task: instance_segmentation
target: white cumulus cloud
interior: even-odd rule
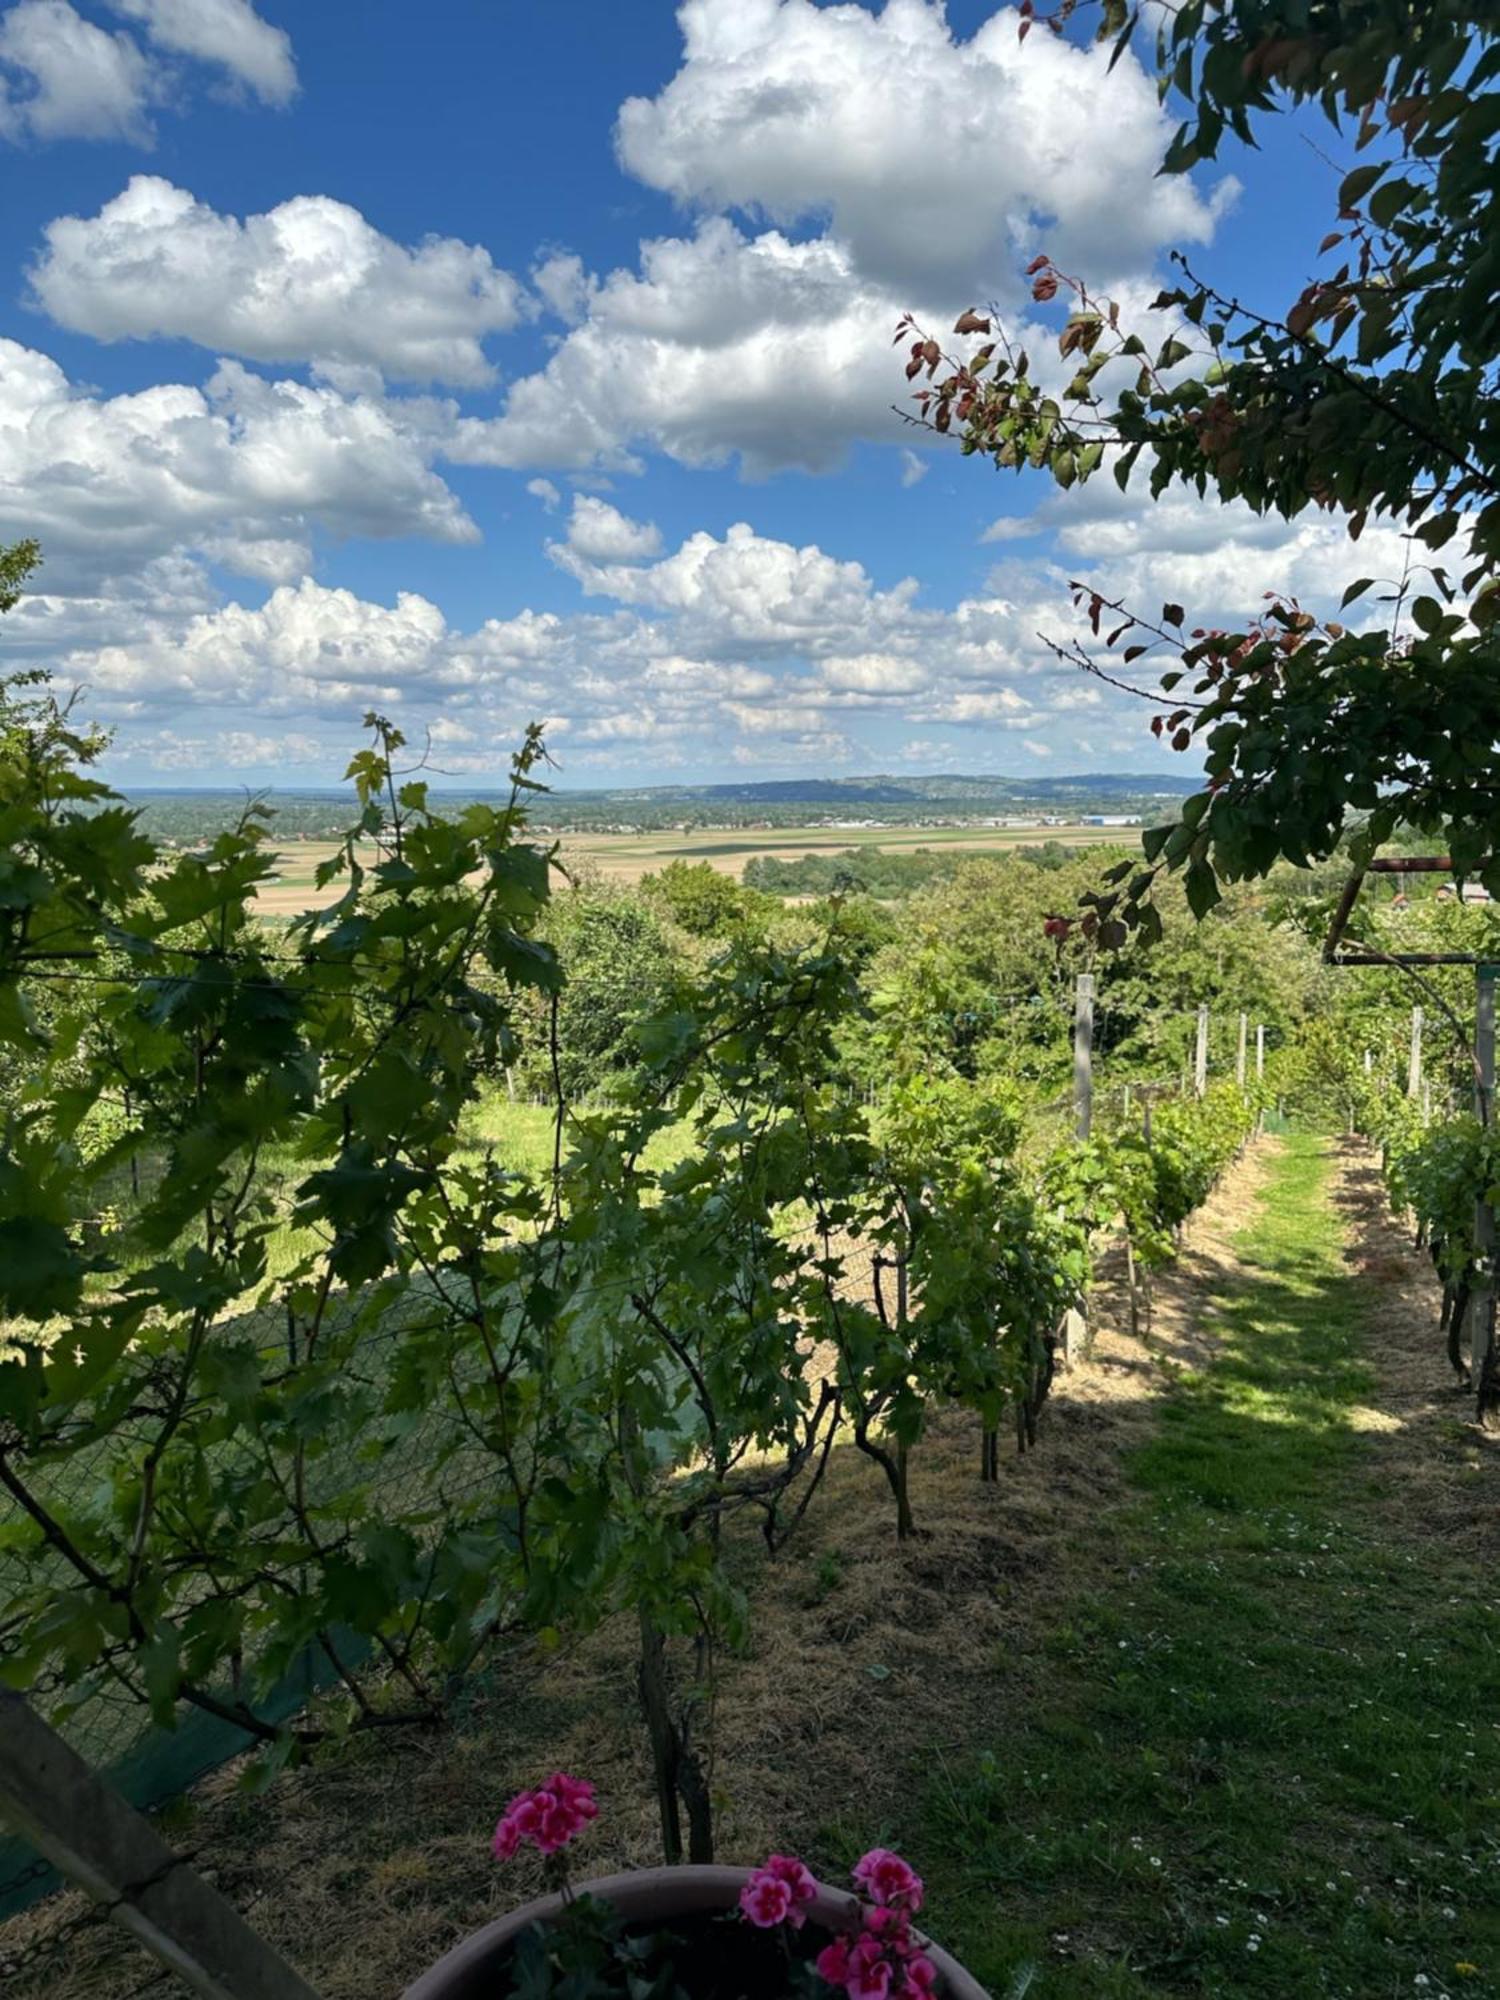
[[[221,365],[204,388],[168,383],[133,394],[105,397],[77,388],[49,356],[0,338],[0,538],[37,535],[54,570],[77,577],[113,574],[179,548],[241,549],[252,574],[275,568],[278,559],[316,527],[335,537],[417,535],[454,543],[478,540],[478,530],[431,465],[432,441],[401,422],[399,405],[341,393],[329,385],[267,380],[230,361]]]
[[[245,220],[221,214],[163,178],[138,175],[93,217],[65,216],[51,222],[29,278],[36,301],[56,322],[104,341],[174,336],[261,362],[313,361],[372,367],[388,376],[473,386],[493,376],[482,346],[485,336],[514,327],[526,307],[524,289],[477,245],[433,237],[410,249],[379,233],[356,208],[326,196],[302,195]]]
[[[67,0],[19,0],[0,16],[0,138],[19,143],[69,139],[114,140],[148,148],[154,141],[153,111],[187,98],[186,84],[200,65],[228,76],[233,89],[272,105],[287,105],[298,87],[291,43],[285,31],[264,21],[249,0],[104,0],[113,13],[135,23],[145,34],[149,49],[126,29],[108,30],[83,15]]]
[[[46,141],[69,137],[151,143],[150,108],[161,89],[152,67],[129,34],[108,32],[79,15],[67,0],[21,0],[0,17],[0,139]]]
[[[858,279],[845,247],[829,237],[797,242],[775,230],[749,238],[728,220],[707,220],[692,237],[655,239],[642,245],[639,272],[619,269],[586,287],[586,307],[542,370],[514,383],[500,416],[461,423],[454,454],[473,462],[525,468],[640,470],[636,448],[651,447],[691,466],[714,465],[737,457],[752,476],[786,468],[830,471],[856,438],[891,438],[899,430],[891,409],[903,387],[889,339],[901,307],[895,296]]]
[[[1017,12],[1001,7],[966,41],[953,34],[940,0],[889,0],[878,14],[859,4],[816,5],[810,0],[690,0],[678,9],[685,55],[677,75],[653,98],[630,98],[620,112],[616,143],[624,167],[688,205],[739,209],[783,223],[825,217],[862,277],[917,299],[967,300],[1015,290],[1015,271],[1040,246],[1101,284],[1149,264],[1163,244],[1206,239],[1213,227],[1213,206],[1183,177],[1156,178],[1172,126],[1145,71],[1129,54],[1108,74],[1110,51],[1038,32],[1022,43]]]
[[[592,275],[575,255],[553,252],[533,271],[532,285],[567,328],[546,366],[514,384],[498,417],[466,422],[456,449],[474,462],[528,468],[641,470],[640,452],[656,450],[693,467],[736,461],[750,477],[790,468],[826,473],[857,439],[901,440],[891,409],[904,395],[888,340],[903,311],[942,328],[960,307],[999,296],[1017,339],[1044,352],[1055,344],[1026,325],[1022,267],[1039,245],[1129,303],[1142,294],[1164,245],[1207,239],[1232,182],[1206,196],[1188,178],[1156,175],[1171,128],[1148,76],[1128,54],[1109,75],[1107,53],[1040,33],[1021,43],[1017,13],[1000,7],[968,41],[954,35],[937,0],[888,0],[882,10],[797,0],[690,0],[678,10],[685,50],[679,71],[655,97],[627,100],[616,128],[621,165],[702,215],[691,233],[643,241],[638,266]],[[915,484],[924,460],[905,455],[901,478]]]
[[[637,522],[603,499],[583,493],[575,495],[565,542],[548,544],[549,552],[560,566],[577,575],[591,575],[598,565],[638,562],[660,553],[662,542],[656,524]]]
[[[297,92],[297,74],[289,35],[261,18],[249,0],[108,0],[114,12],[143,25],[154,46],[225,69],[236,82],[270,105],[286,105]]]
[[[105,598],[28,598],[7,623],[27,660],[51,664],[66,683],[87,684],[130,755],[165,730],[208,742],[212,731],[300,731],[327,744],[327,766],[336,766],[366,705],[400,713],[414,739],[430,728],[446,771],[500,776],[506,749],[531,719],[545,720],[567,770],[745,764],[785,769],[898,759],[902,741],[935,746],[925,761],[971,765],[987,743],[1033,743],[1076,768],[1080,756],[1156,762],[1144,705],[1057,661],[1037,632],[1073,630],[1064,570],[1032,561],[995,577],[991,591],[944,606],[925,604],[912,581],[882,588],[859,562],[761,535],[741,522],[720,537],[702,531],[655,558],[643,553],[649,529],[582,495],[577,530],[631,550],[590,564],[579,552],[568,565],[593,600],[572,613],[521,608],[460,629],[428,598],[409,591],[384,604],[307,578],[275,588],[261,605],[215,602],[204,573],[178,558],[160,558],[149,580],[112,608]],[[1330,541],[1313,553],[1293,525],[1272,560],[1319,608],[1330,608],[1345,575],[1345,552]],[[1246,573],[1204,574],[1204,589],[1233,592],[1228,604],[1201,603],[1205,616],[1240,617],[1257,608],[1260,566]],[[1160,589],[1159,556],[1146,556],[1142,570],[1099,579],[1149,593]]]

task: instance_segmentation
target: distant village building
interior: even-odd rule
[[[1437,899],[1448,901],[1460,900],[1467,905],[1488,905],[1492,899],[1489,893],[1482,884],[1474,882],[1464,882],[1456,888],[1453,884],[1445,883],[1437,892]]]

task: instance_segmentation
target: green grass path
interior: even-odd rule
[[[1379,1434],[1354,1429],[1350,1413],[1372,1388],[1360,1355],[1367,1282],[1342,1263],[1343,1224],[1329,1203],[1326,1146],[1300,1135],[1284,1142],[1215,1312],[1224,1347],[1213,1365],[1167,1394],[1154,1440],[1131,1459],[1132,1500],[1100,1519],[1090,1592],[1060,1597],[1031,1700],[988,1741],[943,1759],[899,1835],[929,1877],[933,1928],[997,1995],[1032,1961],[1031,2000],[1156,1994],[1383,1997],[1500,1994],[1500,1557],[1487,1577],[1445,1559],[1439,1532],[1394,1547],[1375,1502],[1388,1481]]]

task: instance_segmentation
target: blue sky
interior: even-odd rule
[[[963,305],[995,301],[1040,352],[1049,330],[1020,273],[1039,247],[1142,314],[1178,242],[1225,288],[1282,309],[1313,270],[1337,172],[1334,135],[1288,119],[1189,184],[1153,174],[1172,122],[1132,57],[1107,78],[1098,54],[1039,32],[1021,46],[1014,12],[966,0],[820,6],[809,0],[691,0],[691,4],[405,0],[13,0],[0,11],[0,535],[40,534],[49,560],[38,590],[0,629],[7,663],[48,663],[116,732],[110,770],[124,782],[313,784],[337,777],[366,707],[394,712],[456,783],[496,780],[523,724],[545,718],[564,785],[939,769],[1041,772],[1165,767],[1138,708],[1057,665],[1036,634],[1071,630],[1066,579],[1081,574],[1150,607],[1170,594],[1204,617],[1243,617],[1270,587],[1336,600],[1344,565],[1338,524],[1258,522],[1242,511],[1004,476],[904,431],[890,407],[905,391],[889,332],[906,308],[941,329]]]

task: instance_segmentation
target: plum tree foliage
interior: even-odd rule
[[[1406,823],[1441,839],[1459,866],[1500,893],[1494,838],[1500,729],[1500,382],[1500,14],[1480,0],[1185,0],[1161,13],[1155,54],[1163,95],[1186,113],[1162,165],[1177,174],[1214,158],[1227,132],[1252,145],[1267,120],[1301,104],[1318,109],[1348,161],[1331,186],[1323,271],[1293,299],[1248,304],[1201,279],[1179,254],[1176,280],[1153,301],[1162,326],[1153,334],[1043,255],[1030,268],[1036,301],[1066,310],[1057,344],[1072,377],[1054,394],[992,316],[969,310],[957,321],[958,355],[904,321],[919,419],[1002,468],[1046,467],[1063,489],[1108,472],[1123,486],[1145,477],[1154,496],[1176,485],[1291,519],[1312,508],[1343,515],[1354,543],[1370,519],[1398,522],[1410,538],[1405,573],[1391,580],[1359,575],[1352,550],[1346,607],[1380,586],[1381,618],[1363,630],[1270,596],[1239,631],[1194,626],[1180,603],[1155,609],[1111,603],[1087,584],[1074,587],[1094,635],[1121,654],[1116,674],[1136,678],[1170,654],[1155,732],[1205,756],[1205,782],[1173,823],[1147,832],[1145,867],[1123,868],[1090,917],[1101,926],[1155,926],[1151,892],[1163,870],[1182,871],[1195,910],[1212,908],[1226,882],[1329,856],[1354,816],[1358,859]],[[1154,12],[1104,0],[1098,31],[1120,53]],[[1050,15],[1024,5],[1022,33],[1046,19],[1057,32],[1079,8],[1070,0]],[[1069,656],[1102,671],[1083,644]]]

